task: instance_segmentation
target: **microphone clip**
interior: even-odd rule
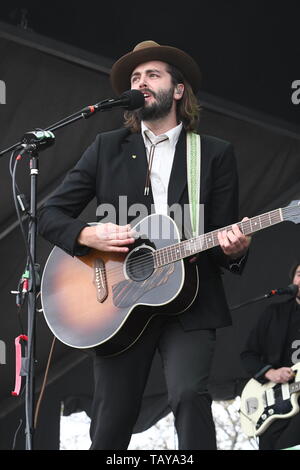
[[[23,153],[35,154],[39,151],[43,150],[51,146],[55,143],[55,135],[51,131],[36,129],[35,130],[25,133],[21,141],[21,146],[24,149],[20,153],[20,155],[25,154]]]

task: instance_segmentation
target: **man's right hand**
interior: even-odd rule
[[[121,226],[111,223],[101,223],[93,226],[85,227],[80,233],[77,240],[80,245],[84,245],[101,251],[127,253],[130,249],[126,246],[135,242],[135,232],[132,230],[130,225]]]
[[[282,368],[274,369],[270,369],[265,373],[265,377],[269,380],[276,383],[286,383],[293,378],[294,374],[294,371],[289,367],[280,367]]]

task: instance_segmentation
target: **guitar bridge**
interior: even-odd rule
[[[105,266],[103,260],[99,258],[94,261],[94,278],[93,282],[96,288],[97,298],[98,302],[103,303],[107,297],[108,295],[107,281],[106,277]]]

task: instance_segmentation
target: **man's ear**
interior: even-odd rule
[[[180,84],[182,83],[178,84],[177,84],[174,91],[174,98],[177,99],[181,99],[183,95],[184,91],[184,84]]]

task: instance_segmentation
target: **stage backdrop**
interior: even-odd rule
[[[0,150],[20,140],[24,132],[36,128],[43,128],[85,106],[113,96],[106,71],[109,67],[101,57],[83,61],[62,53],[65,47],[42,50],[40,38],[39,44],[25,45],[21,42],[0,37],[0,79],[6,83],[5,104],[0,104]],[[286,205],[293,199],[300,199],[300,139],[278,128],[273,130],[267,122],[254,122],[249,118],[252,110],[240,110],[238,117],[234,117],[229,105],[221,112],[216,110],[217,97],[211,97],[212,106],[206,95],[199,128],[201,133],[216,136],[232,142],[235,148],[240,179],[240,217],[250,217]],[[0,338],[2,347],[0,370],[0,449],[11,449],[15,432],[23,416],[23,394],[18,398],[9,396],[13,389],[15,363],[14,338],[27,331],[27,309],[18,312],[11,290],[15,290],[25,267],[26,256],[13,204],[8,154],[0,159],[0,169],[2,177],[0,208],[1,265],[0,280],[1,316]],[[59,419],[62,403],[65,414],[84,409],[89,413],[93,387],[91,359],[81,351],[74,350],[56,341],[48,382],[42,403],[36,435],[36,448],[55,449],[59,444]],[[258,233],[253,240],[247,265],[241,278],[224,272],[224,282],[230,307],[269,291],[273,288],[290,284],[286,273],[294,259],[299,256],[299,227],[289,223],[283,223]],[[40,154],[40,169],[38,189],[38,201],[39,205],[48,197],[67,172],[78,160],[82,152],[95,139],[97,133],[119,127],[123,121],[121,111],[100,113],[86,121],[82,120],[72,126],[56,131],[56,145]],[[247,377],[239,359],[239,352],[251,327],[270,301],[268,300],[232,312],[233,326],[218,330],[217,347],[210,382],[210,388],[214,399],[229,399],[238,395]],[[155,357],[140,416],[135,431],[144,430],[169,411],[160,359]],[[36,341],[37,345],[36,388],[39,393],[53,337],[40,312],[37,321]],[[29,161],[24,157],[17,170],[17,183],[29,199],[30,188]],[[52,247],[39,236],[37,250],[37,258],[42,270]],[[95,205],[93,201],[81,216],[88,221],[95,220]],[[24,424],[16,437],[16,449],[24,446]]]

